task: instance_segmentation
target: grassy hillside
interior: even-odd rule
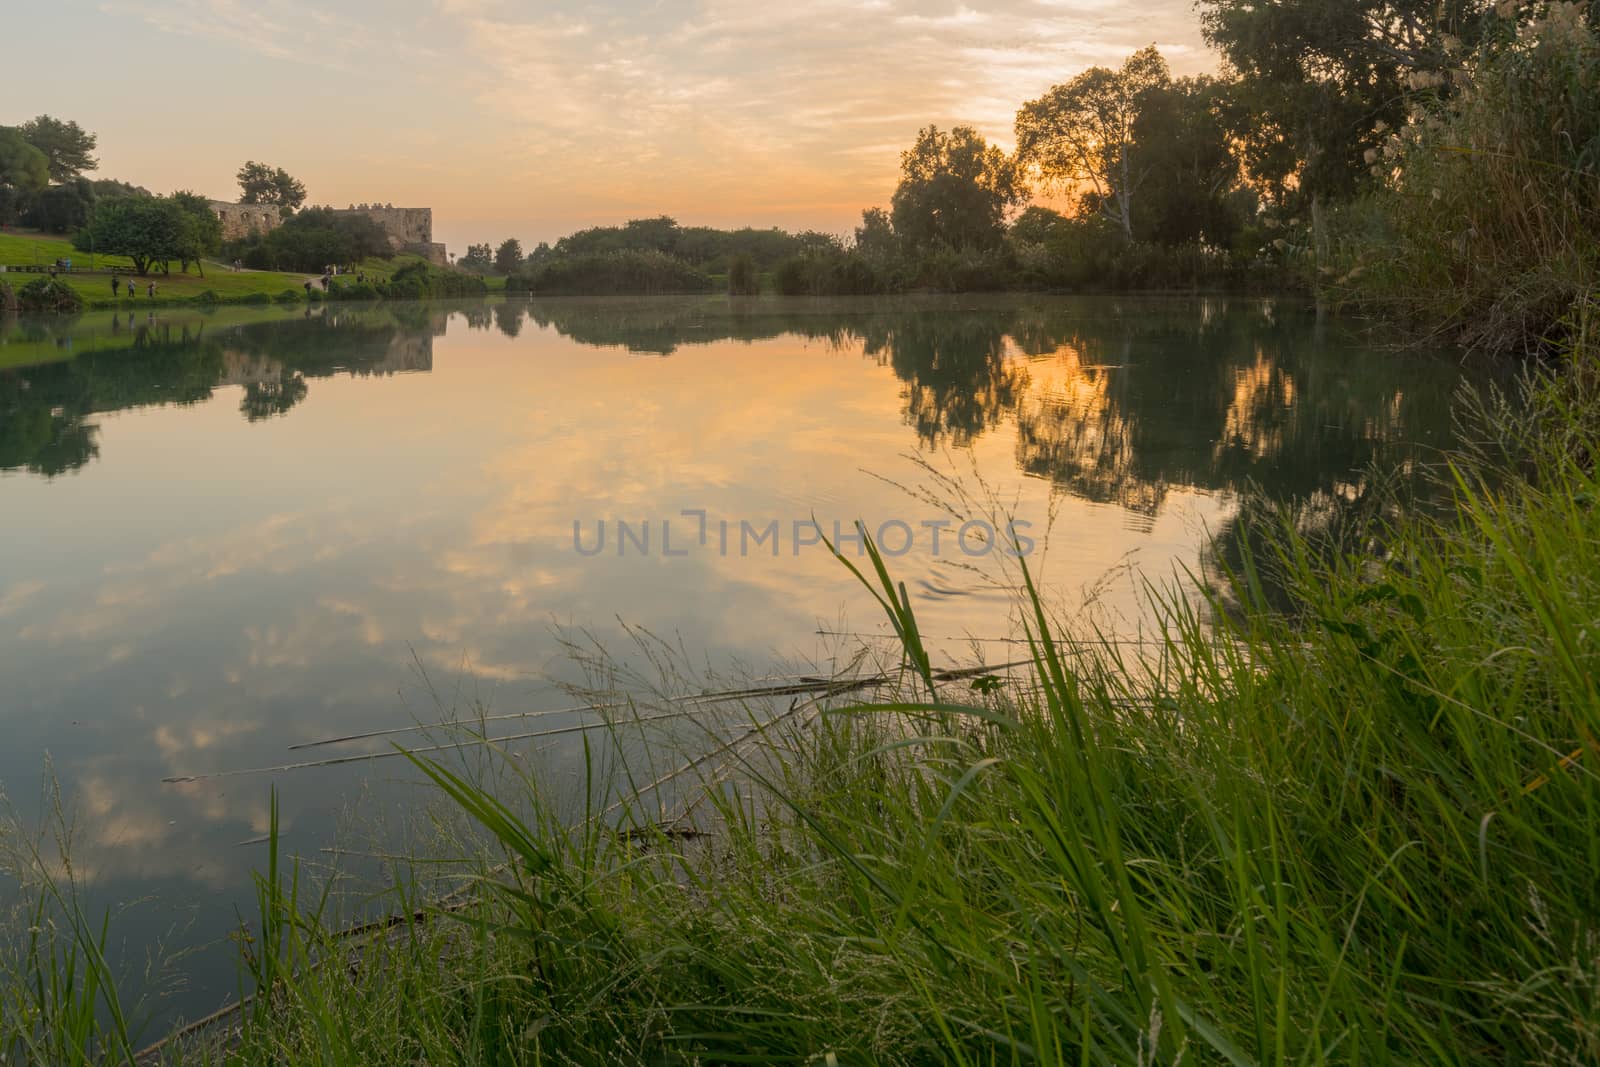
[[[303,295],[304,282],[313,275],[290,272],[252,271],[233,272],[225,263],[206,262],[203,277],[193,266],[188,274],[152,272],[148,277],[134,277],[138,295],[131,299],[124,295],[112,298],[109,274],[64,275],[60,278],[78,292],[89,307],[133,307],[192,303],[202,292],[213,291],[224,303],[262,296],[275,297],[287,290]],[[68,239],[41,234],[8,232],[0,234],[0,265],[48,265],[59,258],[71,258],[78,269],[89,267],[92,257],[74,249]],[[370,259],[360,266],[374,280],[387,279],[393,272],[421,257],[401,255],[386,259]],[[103,271],[115,267],[131,275],[133,266],[127,256],[93,256],[94,268]],[[6,275],[13,287],[19,287],[39,275],[24,273]],[[147,294],[146,285],[153,280],[158,288],[153,301]]]

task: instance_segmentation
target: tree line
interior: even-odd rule
[[[1517,308],[1495,311],[1500,328],[1485,333],[1455,322],[1452,338],[1505,344],[1549,322],[1597,277],[1600,99],[1594,5],[1534,0],[1200,0],[1203,35],[1224,60],[1219,74],[1176,78],[1156,47],[1144,48],[1117,65],[1092,67],[1018,106],[1014,151],[1007,153],[969,126],[925,126],[901,156],[899,181],[888,205],[866,209],[852,234],[688,228],[665,216],[579,231],[524,256],[520,242],[472,246],[462,264],[511,276],[509,287],[533,292],[707,289],[719,275],[733,293],[768,287],[791,294],[877,293],[913,289],[1258,287],[1311,289],[1330,299],[1448,317],[1449,277],[1483,274],[1481,302],[1493,303],[1506,269],[1538,282],[1540,304],[1516,327]],[[1506,237],[1494,267],[1473,269],[1467,245],[1486,233],[1547,234],[1542,246]],[[1397,248],[1412,257],[1405,276],[1378,268]],[[1416,310],[1414,293],[1430,294],[1433,307]],[[1499,189],[1484,176],[1497,168]]]

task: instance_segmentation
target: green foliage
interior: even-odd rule
[[[1491,350],[1538,348],[1559,335],[1563,318],[1600,288],[1600,35],[1575,6],[1554,5],[1543,20],[1503,20],[1500,33],[1488,37],[1459,77],[1459,91],[1443,99],[1419,101],[1409,120],[1368,156],[1384,185],[1369,201],[1343,216],[1344,258],[1330,287],[1334,295],[1408,323],[1424,336]]]
[[[33,201],[25,217],[26,223],[46,232],[57,234],[70,234],[86,225],[95,199],[92,183],[80,178],[62,184],[52,185],[41,191]]]
[[[378,288],[372,283],[360,281],[355,282],[335,280],[332,284],[327,294],[327,299],[332,300],[357,301],[370,301],[379,299],[380,295]]]
[[[291,289],[285,289],[273,298],[273,302],[284,305],[299,303],[304,298],[302,293]]]
[[[92,156],[97,144],[97,137],[81,128],[75,121],[62,121],[47,115],[41,115],[19,126],[18,131],[27,142],[39,150],[46,157],[50,181],[58,183],[68,182],[80,176],[83,172],[96,170],[99,162]]]
[[[899,282],[883,268],[858,253],[835,247],[790,258],[779,263],[774,273],[774,285],[779,294],[792,296],[872,295],[893,291]]]
[[[862,224],[855,229],[853,237],[855,251],[870,259],[884,263],[891,262],[902,254],[901,242],[894,229],[892,217],[889,212],[881,208],[869,208],[862,212]]]
[[[49,161],[44,154],[28,142],[18,130],[0,126],[0,222],[9,223],[21,214],[47,185],[49,178]]]
[[[728,288],[730,295],[758,295],[760,291],[760,279],[754,260],[747,255],[738,255],[730,263],[728,275]]]
[[[83,309],[83,300],[76,291],[62,282],[49,278],[37,278],[21,286],[16,292],[18,308],[23,311],[46,312],[77,312]]]
[[[276,168],[252,160],[243,165],[237,175],[241,192],[240,203],[277,205],[281,214],[287,218],[305,202],[307,194],[304,184],[290,175],[281,167]]]
[[[1024,201],[1027,195],[1015,165],[1001,150],[989,144],[971,127],[959,126],[944,134],[932,125],[920,130],[915,144],[901,156],[901,178],[892,199],[892,232],[914,251],[943,245],[960,250],[993,248],[1002,240],[1006,211]]]
[[[167,200],[180,211],[180,225],[175,258],[179,260],[182,271],[187,272],[190,262],[199,266],[203,257],[218,254],[222,243],[222,222],[212,210],[207,199],[189,191],[174,192]]]
[[[487,286],[481,278],[459,271],[442,269],[420,260],[406,263],[386,281],[378,283],[375,288],[384,299],[423,299],[480,296],[487,294]]]
[[[211,236],[220,234],[220,227],[212,228],[216,221],[207,208],[199,209],[210,221],[197,216],[192,194],[177,194],[173,197],[135,197],[106,199],[97,203],[87,225],[73,237],[73,246],[80,251],[128,256],[138,274],[146,275],[152,266],[166,267],[173,259],[186,262],[200,258]]]
[[[494,259],[494,268],[499,274],[508,275],[513,273],[522,265],[524,258],[520,242],[514,238],[509,238],[502,242],[496,251]]]
[[[321,274],[331,265],[351,266],[370,258],[389,258],[393,254],[387,233],[379,223],[365,214],[335,211],[325,207],[312,207],[299,212],[271,231],[230,242],[225,249],[226,257],[239,259],[252,269]]]
[[[1017,165],[1032,170],[1045,185],[1082,196],[1086,188],[1090,198],[1084,208],[1118,224],[1126,238],[1133,239],[1133,201],[1154,168],[1153,161],[1139,157],[1135,150],[1136,127],[1148,95],[1171,85],[1166,59],[1152,46],[1133,54],[1119,70],[1093,67],[1036,100],[1025,103],[1016,115]]]
[[[480,273],[486,273],[493,269],[493,251],[489,243],[469,245],[466,253],[458,258],[457,264],[460,268]]]
[[[1227,84],[1207,77],[1181,79],[1149,89],[1142,95],[1132,128],[1133,150],[1143,174],[1131,215],[1134,239],[1169,246],[1203,242],[1219,248],[1228,248],[1256,205],[1254,195],[1241,201],[1234,198],[1240,176],[1240,165],[1230,142],[1230,99]]]
[[[713,288],[711,277],[682,261],[661,251],[628,250],[616,252],[572,254],[558,252],[542,262],[530,265],[507,280],[507,292],[561,294],[641,294],[707,292]]]

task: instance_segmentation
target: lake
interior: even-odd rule
[[[1290,301],[1268,299],[935,298],[844,301],[669,298],[125,313],[0,323],[0,784],[25,825],[47,826],[52,778],[77,821],[72,859],[95,907],[118,906],[119,952],[136,964],[155,943],[210,946],[184,963],[189,982],[159,1010],[207,1011],[236,989],[225,934],[254,906],[249,876],[263,862],[271,786],[279,787],[285,847],[309,856],[401,838],[421,792],[399,759],[247,774],[241,771],[389,750],[405,733],[303,750],[298,745],[463,716],[557,711],[609,661],[623,689],[664,673],[725,684],[839,669],[864,642],[884,656],[886,627],[870,597],[820,544],[863,520],[881,539],[943,664],[1014,659],[1011,580],[1023,553],[1065,619],[1132,642],[1149,633],[1141,581],[1171,582],[1205,564],[1208,537],[1228,539],[1243,490],[1330,506],[1360,493],[1368,470],[1413,470],[1451,442],[1450,399],[1463,374],[1451,358],[1376,351]],[[546,768],[575,774],[582,748],[573,736],[539,746]]]

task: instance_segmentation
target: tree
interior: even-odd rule
[[[891,215],[882,208],[870,208],[862,212],[862,224],[854,230],[854,249],[866,257],[881,261],[891,259],[898,253],[899,241],[895,232]]]
[[[1014,220],[1009,230],[1010,235],[1017,240],[1032,244],[1044,244],[1059,234],[1066,220],[1064,216],[1055,210],[1035,205],[1027,208]]]
[[[179,236],[175,249],[175,258],[179,259],[182,271],[186,273],[191,262],[195,264],[203,278],[203,256],[218,254],[222,241],[222,221],[211,208],[208,199],[190,191],[179,191],[172,194],[168,200],[178,211],[181,217]]]
[[[290,175],[282,168],[276,168],[254,161],[248,161],[238,172],[237,177],[242,193],[240,202],[247,204],[262,204],[278,206],[283,217],[288,217],[305,202],[307,194],[304,184]]]
[[[487,272],[493,268],[493,251],[488,243],[469,245],[467,252],[457,260],[457,265],[468,270],[478,272]]]
[[[95,197],[92,185],[87,179],[79,178],[61,184],[51,185],[38,194],[26,218],[27,223],[47,232],[62,234],[72,233],[87,222]]]
[[[499,274],[509,275],[521,266],[524,258],[520,242],[514,238],[509,238],[501,243],[495,254],[494,261],[494,268]]]
[[[18,130],[0,126],[0,221],[9,222],[27,208],[49,182],[48,158],[40,150],[28,143]]]
[[[302,210],[265,234],[256,234],[228,243],[226,253],[229,258],[238,258],[254,269],[322,272],[330,264],[356,264],[370,257],[387,258],[393,254],[388,235],[380,224],[370,217],[359,212],[337,211],[324,207],[313,207]]]
[[[97,144],[97,136],[81,128],[75,121],[62,121],[45,114],[23,124],[19,129],[24,139],[46,156],[51,181],[59,183],[66,182],[98,167],[98,162],[92,154]]]
[[[1136,124],[1145,95],[1170,83],[1170,72],[1164,59],[1152,45],[1132,55],[1118,71],[1095,66],[1022,107],[1016,116],[1017,158],[1020,166],[1032,168],[1046,185],[1079,194],[1081,206],[1116,223],[1128,239],[1133,239],[1133,202],[1150,169],[1136,162],[1133,150]]]
[[[184,210],[170,198],[149,198],[112,198],[99,201],[95,206],[88,225],[74,236],[73,243],[79,250],[130,257],[139,276],[147,275],[151,266],[166,264],[186,251]]]
[[[1003,238],[1006,211],[1027,199],[1014,164],[1000,149],[989,145],[973,128],[959,125],[946,134],[931,126],[920,131],[913,146],[901,155],[902,176],[892,199],[892,230],[913,249],[942,245],[957,249],[993,248]]]
[[[1242,222],[1230,198],[1239,182],[1240,166],[1231,143],[1228,117],[1229,87],[1215,79],[1200,77],[1179,80],[1144,93],[1133,129],[1132,156],[1146,176],[1134,214],[1134,236],[1140,240],[1169,246],[1204,241],[1218,247],[1228,247]]]
[[[1461,56],[1505,20],[1496,17],[1496,9],[1516,12],[1544,6],[1528,0],[1216,0],[1201,0],[1203,34],[1238,74],[1242,114],[1237,129],[1250,175],[1278,201],[1301,201],[1310,211],[1319,252],[1325,244],[1322,214],[1324,201],[1352,197],[1369,179],[1367,152],[1377,150],[1386,130],[1401,125],[1407,109],[1407,89],[1448,90]]]

